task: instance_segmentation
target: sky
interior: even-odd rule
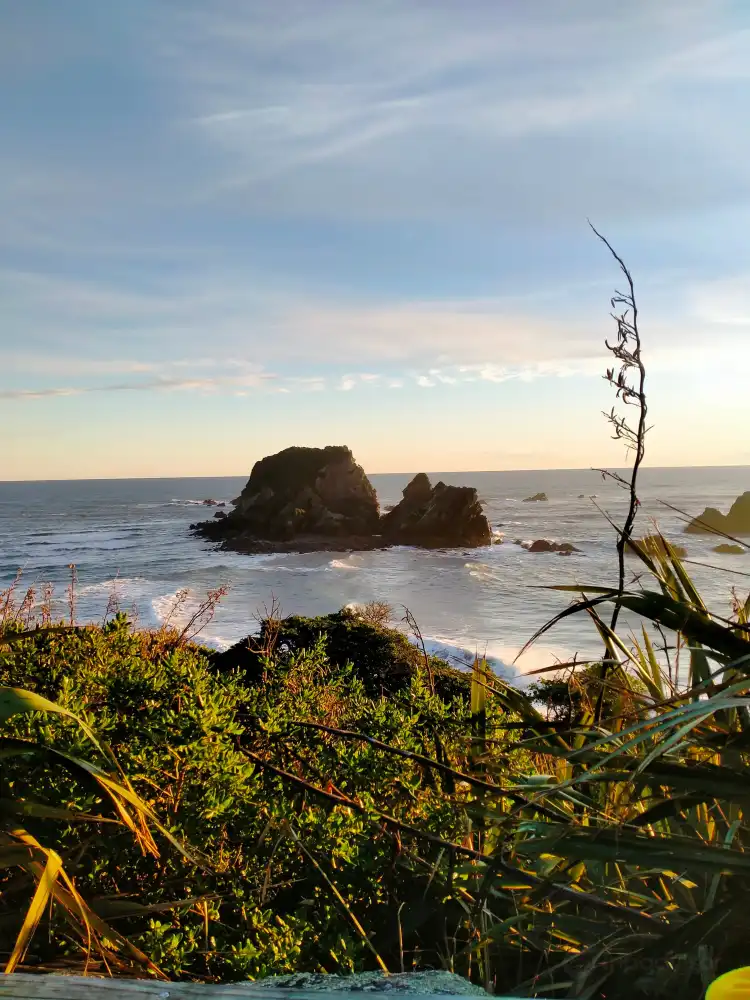
[[[625,456],[600,413],[614,402],[602,375],[609,362],[604,340],[614,334],[609,297],[622,283],[615,263],[588,227],[588,219],[611,241],[633,272],[639,304],[651,419],[648,465],[750,464],[745,352],[750,330],[750,7],[745,0],[399,0],[132,0],[119,4],[90,0],[0,0],[0,480],[245,474],[259,457],[290,445],[348,444],[368,472],[622,466]]]

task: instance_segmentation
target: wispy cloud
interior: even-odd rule
[[[748,190],[726,136],[721,142],[715,126],[729,119],[715,93],[701,96],[715,139],[710,144],[683,129],[685,90],[708,75],[715,82],[745,78],[743,31],[732,30],[719,5],[708,0],[664,0],[658,6],[639,1],[624,12],[586,0],[575,7],[549,0],[542,22],[531,7],[458,7],[454,5],[329,2],[296,10],[293,28],[266,5],[219,3],[179,24],[169,69],[189,108],[196,135],[221,157],[224,172],[213,193],[248,209],[272,205],[278,213],[354,217],[431,217],[580,218],[593,211],[663,214],[680,208],[684,200],[714,202],[723,196],[716,183],[719,172],[733,191]],[[680,171],[658,169],[677,158]],[[623,187],[629,191],[628,205],[620,204]]]
[[[347,302],[312,297],[307,291],[283,295],[267,288],[263,294],[250,293],[233,279],[197,275],[139,290],[108,283],[68,281],[38,273],[11,274],[0,271],[5,330],[13,335],[8,347],[0,346],[0,386],[7,400],[31,395],[93,392],[255,389],[273,380],[293,391],[320,391],[329,385],[348,392],[357,386],[398,386],[412,378],[420,388],[472,379],[491,382],[598,373],[610,324],[605,314],[608,289],[593,286],[555,300],[544,287],[538,295],[392,302],[367,301]],[[734,351],[750,320],[750,306],[743,278],[679,286],[663,300],[654,299],[647,314],[650,358],[659,365],[679,364],[710,342],[713,355]],[[118,355],[109,354],[111,330],[124,331],[116,340]],[[582,304],[597,303],[597,311],[578,314]],[[18,349],[18,343],[35,343],[37,350]]]
[[[241,387],[258,389],[263,387],[267,382],[277,377],[267,372],[252,375],[184,378],[184,379],[162,377],[154,379],[115,383],[109,383],[72,386],[57,386],[34,388],[0,388],[0,399],[12,400],[35,399],[50,397],[83,395],[93,393],[143,392],[156,391],[164,392],[177,391],[215,392],[220,390]]]
[[[79,394],[120,393],[120,410],[140,419],[178,409],[169,393],[189,393],[204,429],[224,414],[221,397],[240,396],[259,412],[275,394],[306,394],[312,432],[336,409],[371,418],[386,396],[394,413],[480,384],[502,400],[508,380],[525,382],[534,413],[546,414],[542,379],[590,377],[600,374],[614,266],[585,228],[588,216],[604,229],[635,270],[652,372],[734,368],[750,329],[750,305],[742,282],[750,267],[750,134],[741,124],[750,94],[747,20],[740,6],[713,0],[634,0],[625,6],[593,0],[545,0],[543,18],[534,4],[418,0],[318,1],[198,0],[139,2],[125,19],[105,5],[93,21],[84,0],[63,5],[9,4],[0,35],[0,84],[8,97],[0,178],[0,398],[5,404]],[[642,279],[670,271],[669,295]],[[72,419],[64,433],[87,435]]]

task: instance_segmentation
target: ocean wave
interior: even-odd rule
[[[361,569],[361,565],[357,565],[356,557],[350,556],[343,559],[333,559],[328,564],[328,568],[335,570],[340,570],[355,571]]]
[[[200,595],[191,588],[183,588],[187,592],[183,598],[183,590],[179,589],[169,593],[153,597],[150,602],[151,609],[158,625],[169,619],[170,624],[178,628],[187,624],[190,618],[196,611],[201,599]]]
[[[425,647],[428,653],[446,660],[452,665],[464,669],[471,669],[477,656],[486,659],[487,664],[496,675],[512,683],[519,683],[519,679],[522,675],[518,669],[498,655],[494,655],[489,645],[480,643],[468,645],[462,645],[454,641],[438,637],[424,637]]]
[[[466,562],[463,567],[469,571],[469,576],[482,582],[493,582],[498,580],[496,569],[486,563],[476,562]]]
[[[127,540],[132,536],[132,532],[121,529],[114,531],[92,529],[87,531],[73,532],[50,532],[40,533],[36,536],[32,536],[24,540],[23,544],[27,546],[35,545],[37,546],[78,544],[92,540],[98,543],[110,541],[118,541]]]
[[[201,645],[222,652],[230,648],[238,640],[229,640],[223,637],[204,633],[200,633],[196,638],[196,642]]]
[[[145,577],[120,578],[116,577],[97,583],[78,587],[77,592],[79,597],[88,597],[104,595],[108,595],[115,589],[121,599],[127,595],[136,596],[136,590],[140,596],[149,585],[149,581]]]
[[[199,506],[209,508],[218,507],[222,505],[226,506],[230,505],[228,501],[222,500],[217,501],[215,504],[207,504],[202,500],[194,500],[174,498],[162,506],[184,506],[188,507],[195,506]]]

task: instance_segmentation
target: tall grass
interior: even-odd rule
[[[148,804],[135,791],[107,746],[98,739],[88,722],[62,706],[28,689],[0,685],[0,756],[4,770],[0,777],[0,871],[3,875],[2,917],[19,925],[15,941],[3,968],[9,974],[24,963],[30,944],[46,911],[63,919],[83,958],[83,970],[87,970],[93,959],[108,970],[135,965],[155,976],[164,976],[145,953],[103,919],[82,896],[60,850],[59,837],[39,838],[32,830],[42,820],[46,829],[80,824],[92,828],[93,835],[104,835],[111,824],[128,830],[143,854],[159,858],[155,832],[187,857],[187,852],[165,827]],[[20,577],[0,595],[0,647],[10,647],[29,638],[74,631],[75,577],[71,577],[69,624],[52,626],[52,588],[46,586],[38,596],[32,587],[18,595]],[[96,811],[50,805],[44,800],[47,788],[39,787],[36,796],[18,792],[15,781],[6,776],[12,761],[30,767],[45,765],[45,780],[55,786],[57,776],[64,773],[86,789]],[[91,755],[86,759],[62,751],[54,739],[19,738],[17,722],[24,716],[56,717],[77,728],[88,743]]]

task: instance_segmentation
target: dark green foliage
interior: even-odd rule
[[[343,609],[336,613],[314,617],[291,616],[281,620],[267,619],[262,622],[259,634],[237,644],[226,651],[212,656],[212,662],[218,670],[241,669],[247,681],[253,683],[262,675],[264,668],[264,651],[273,648],[276,661],[285,662],[322,643],[325,654],[332,666],[339,668],[350,666],[368,695],[375,696],[407,690],[419,670],[425,668],[425,655],[399,631],[365,621],[349,610]],[[469,696],[468,676],[438,657],[428,657],[429,669],[434,679],[436,693],[446,699]]]
[[[591,664],[583,669],[565,672],[560,675],[542,679],[529,686],[527,693],[532,700],[540,704],[549,719],[564,728],[569,728],[586,713],[593,716],[602,689],[601,664]],[[610,719],[620,715],[635,722],[637,715],[632,703],[632,692],[644,692],[646,688],[630,675],[624,684],[615,671],[604,683],[603,704],[604,717]]]
[[[217,671],[197,647],[176,647],[162,636],[134,632],[120,615],[111,624],[64,633],[41,633],[0,649],[0,684],[24,685],[84,717],[110,747],[123,772],[177,838],[188,842],[206,860],[202,866],[190,863],[162,841],[160,858],[144,857],[125,828],[80,826],[29,817],[28,827],[63,853],[81,894],[146,953],[171,978],[238,979],[299,970],[351,971],[376,967],[374,956],[355,928],[351,913],[366,927],[371,943],[389,966],[441,967],[469,938],[463,905],[428,868],[439,860],[441,848],[426,842],[408,846],[382,822],[381,813],[449,840],[462,838],[467,818],[444,793],[450,779],[414,761],[297,725],[300,720],[369,733],[400,749],[465,766],[469,705],[431,695],[427,676],[417,669],[392,697],[372,697],[346,660],[344,638],[365,634],[343,615],[337,634],[339,663],[327,657],[325,642],[305,631],[303,619],[290,629],[283,655],[266,661],[264,673],[249,686],[237,671]],[[3,765],[1,795],[18,800],[97,811],[96,795],[72,774],[54,772],[45,760],[20,759]],[[3,737],[36,738],[75,756],[92,755],[76,725],[34,714],[3,726]],[[35,935],[27,966],[61,961],[79,969],[83,959],[56,916]],[[13,885],[4,877],[0,885],[0,950],[7,951],[17,929]],[[306,791],[257,764],[266,760],[290,775],[302,775],[322,792]],[[346,900],[348,914],[308,856],[312,857]],[[381,655],[402,647],[381,637]],[[324,794],[352,799],[353,807],[338,805]],[[163,912],[138,914],[142,906],[165,906]]]

